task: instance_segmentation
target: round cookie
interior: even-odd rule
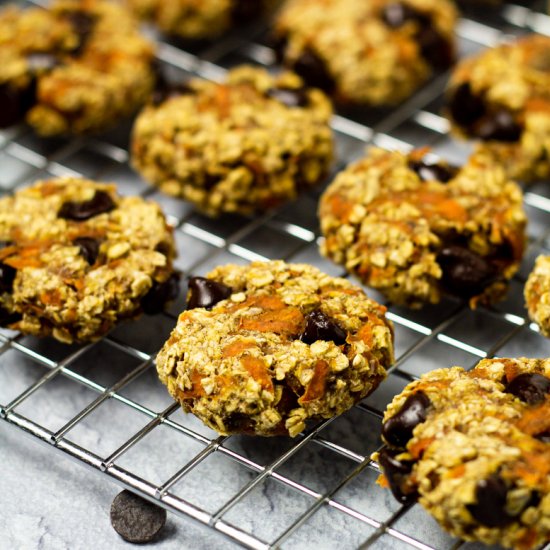
[[[455,59],[454,30],[457,14],[453,1],[447,0],[372,0],[361,2],[354,0],[288,0],[278,15],[274,31],[274,46],[280,59],[312,85],[326,90],[339,102],[378,105],[395,105],[409,96],[435,72],[447,69]]]
[[[2,67],[0,78],[0,127],[6,127],[24,119],[41,135],[49,136],[58,134],[95,132],[112,125],[122,118],[131,114],[144,104],[153,87],[155,78],[152,68],[154,49],[152,44],[139,34],[135,21],[125,9],[115,3],[104,0],[58,0],[49,9],[35,8],[23,10],[12,6],[0,10],[0,63]]]
[[[417,500],[450,534],[469,541],[475,541],[523,550],[533,549],[550,540],[550,359],[485,359],[468,373],[459,367],[432,371],[409,385],[390,404],[384,416],[382,435],[389,447],[373,455],[383,470],[382,484],[390,487],[399,501],[406,502]]]
[[[464,60],[455,69],[447,90],[445,112],[451,122],[453,132],[460,136],[481,140],[478,150],[492,160],[503,164],[510,178],[528,181],[548,177],[550,173],[550,37],[531,35],[514,42],[483,51],[478,55]]]
[[[550,256],[545,256],[541,255],[536,260],[535,265],[527,280],[524,290],[524,295],[529,316],[539,327],[543,335],[550,338]]]
[[[260,18],[271,11],[277,3],[277,0],[169,0],[126,0],[130,7],[141,17],[152,21],[164,32],[193,40],[217,37],[227,31],[232,27],[251,22]]]
[[[331,277],[308,265],[273,261],[252,263],[248,266],[229,265],[217,268],[204,278],[191,278],[188,310],[181,314],[176,327],[157,357],[157,369],[161,380],[186,412],[192,412],[208,426],[222,434],[289,435],[293,437],[306,428],[306,424],[343,413],[377,387],[393,360],[393,331],[391,322],[385,318],[385,308],[367,297],[362,290],[344,279]]]
[[[502,169],[483,158],[473,157],[460,169],[441,162],[435,163],[426,156],[427,149],[416,150],[408,154],[373,148],[366,157],[341,172],[321,197],[319,210],[321,229],[325,238],[321,245],[321,253],[343,266],[366,284],[384,293],[391,302],[412,307],[439,302],[443,293],[469,299],[471,308],[480,303],[491,303],[503,297],[510,279],[517,270],[524,250],[526,218],[522,208],[522,192],[516,184],[507,180]]]
[[[332,113],[329,100],[320,90],[304,88],[300,78],[290,73],[274,76],[262,69],[245,66],[230,70],[225,83],[194,79],[174,90],[165,90],[165,97],[155,96],[156,103],[147,106],[137,119],[133,132],[132,144],[133,166],[149,181],[168,194],[186,199],[211,217],[225,212],[248,214],[271,208],[296,197],[299,191],[314,186],[327,174],[333,155],[333,140],[329,122]]]
[[[94,341],[106,333],[120,320],[136,317],[142,312],[155,313],[163,309],[165,302],[173,298],[178,289],[178,276],[173,272],[172,261],[175,251],[172,233],[158,205],[138,197],[119,197],[113,185],[72,178],[61,178],[39,182],[0,200],[0,325],[36,336],[52,336],[65,343]]]

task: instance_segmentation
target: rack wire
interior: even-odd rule
[[[293,440],[286,438],[260,439],[219,436],[178,409],[156,378],[153,360],[184,306],[185,289],[166,313],[122,325],[98,343],[80,347],[32,338],[8,330],[0,330],[0,419],[110,480],[247,548],[261,549],[305,547],[314,533],[322,532],[328,544],[336,546],[344,528],[348,540],[357,547],[441,549],[478,548],[445,535],[418,506],[400,506],[375,483],[378,471],[368,456],[379,447],[380,420],[387,402],[410,381],[433,368],[457,364],[471,368],[480,358],[496,356],[550,356],[550,344],[527,318],[521,290],[537,254],[550,251],[550,186],[543,182],[525,188],[525,206],[529,219],[529,248],[506,302],[473,311],[453,298],[416,312],[390,306],[388,316],[395,323],[397,360],[387,379],[375,393],[341,417],[325,421]],[[227,216],[215,221],[204,217],[187,204],[159,194],[128,168],[128,125],[100,136],[67,140],[40,140],[24,125],[0,132],[0,185],[3,195],[44,177],[72,174],[118,183],[121,194],[139,194],[160,202],[174,227],[179,256],[176,265],[185,274],[204,274],[216,264],[280,258],[293,262],[308,262],[331,274],[345,276],[342,271],[319,256],[316,205],[322,187],[285,206],[256,218]],[[333,119],[338,155],[336,171],[361,155],[368,144],[401,149],[427,145],[453,163],[466,159],[468,147],[449,138],[447,122],[439,114],[447,74],[440,74],[396,110],[367,110],[352,115],[339,113]],[[228,36],[217,43],[186,48],[160,39],[157,58],[174,79],[195,75],[218,80],[228,68],[245,61],[271,67],[275,59],[266,39],[269,29],[257,26]],[[468,12],[458,26],[461,57],[529,31],[550,34],[550,17],[543,13],[543,3],[531,2],[531,8],[512,4],[500,9]],[[369,295],[383,302],[383,298],[369,289]]]

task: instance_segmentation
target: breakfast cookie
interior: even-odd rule
[[[74,178],[61,178],[39,182],[0,200],[0,325],[36,336],[52,336],[65,343],[93,341],[105,334],[121,320],[138,316],[141,312],[154,313],[161,311],[166,301],[174,298],[178,288],[178,277],[173,271],[172,262],[175,252],[172,233],[158,205],[138,197],[118,197],[115,186]]]
[[[231,70],[224,84],[195,78],[179,87],[154,96],[155,102],[147,106],[137,119],[133,132],[132,153],[134,167],[149,181],[166,193],[186,199],[208,214],[214,216],[224,212],[235,212],[246,214],[271,208],[296,197],[299,191],[314,186],[327,174],[333,155],[333,140],[329,122],[332,113],[329,101],[321,91],[304,87],[300,78],[290,72],[274,77],[262,69],[245,66]]]
[[[151,21],[159,27],[163,32],[192,40],[211,38],[219,36],[233,27],[252,22],[269,13],[277,5],[277,0],[198,0],[127,0],[128,4],[135,12],[140,17]]]
[[[384,416],[382,435],[389,447],[373,455],[383,470],[382,484],[390,487],[398,500],[405,502],[417,500],[451,534],[466,540],[500,545],[519,550],[533,549],[550,540],[550,359],[485,359],[468,372],[459,367],[432,371],[406,387],[390,404]]]
[[[461,136],[481,140],[478,149],[489,158],[503,165],[506,169],[509,177],[526,181],[548,177],[550,173],[550,37],[531,35],[510,43],[486,50],[476,56],[464,60],[455,69],[447,91],[446,113],[451,122],[454,133]]]
[[[525,285],[524,294],[525,299],[530,318],[538,325],[542,334],[550,338],[550,256],[545,256],[541,255],[537,259],[533,270],[530,274]]]
[[[365,3],[354,0],[289,0],[281,10],[275,24],[273,44],[281,61],[303,77],[308,84],[325,89],[337,102],[379,105],[395,105],[410,95],[435,72],[446,70],[455,59],[454,30],[457,14],[454,4],[451,0],[371,0]]]
[[[154,49],[152,44],[139,34],[136,23],[126,10],[115,3],[104,0],[58,0],[48,9],[38,8],[22,9],[12,6],[0,10],[0,62],[2,69],[0,76],[0,127],[6,127],[24,120],[39,133],[46,136],[71,133],[77,134],[98,131],[133,113],[145,102],[153,87],[155,78],[152,68]]]
[[[293,437],[305,429],[306,424],[343,413],[375,389],[384,378],[393,360],[393,331],[391,322],[385,318],[385,308],[367,297],[362,290],[344,279],[331,277],[308,265],[273,261],[252,263],[248,266],[229,265],[217,268],[205,277],[191,277],[189,284],[188,309],[181,314],[176,327],[157,358],[157,369],[161,380],[185,411],[193,413],[211,428],[223,434],[289,435]]]
[[[516,184],[507,180],[503,170],[498,166],[473,156],[462,168],[455,168],[441,161],[437,163],[429,160],[426,148],[406,154],[373,148],[365,158],[350,166],[338,175],[322,196],[319,210],[321,229],[325,237],[321,247],[322,253],[354,274],[366,284],[382,292],[393,303],[416,307],[426,303],[437,303],[445,293],[469,300],[471,308],[480,303],[492,303],[504,296],[509,280],[517,270],[524,250],[526,216],[522,208],[522,192]]]

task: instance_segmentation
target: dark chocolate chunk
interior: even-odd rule
[[[28,67],[31,72],[36,73],[51,71],[55,67],[60,65],[60,61],[57,56],[51,53],[45,52],[35,52],[27,55],[26,59]]]
[[[438,181],[442,183],[446,183],[456,176],[458,169],[453,166],[445,165],[434,163],[428,163],[423,160],[409,160],[409,167],[416,172],[422,181]]]
[[[423,16],[417,10],[406,4],[399,2],[394,2],[386,5],[382,12],[382,19],[390,28],[398,28],[402,26],[407,22],[413,20],[418,20],[418,18]]]
[[[467,129],[484,115],[486,111],[485,105],[483,101],[479,96],[474,94],[468,82],[464,82],[453,90],[448,99],[448,106],[451,116],[457,124]]]
[[[423,392],[419,391],[407,398],[399,412],[385,422],[382,428],[382,434],[385,440],[391,445],[404,448],[406,444],[411,438],[415,427],[426,420],[429,408],[431,407],[431,403],[428,397]]]
[[[0,292],[11,292],[13,288],[13,283],[17,272],[16,269],[9,265],[0,262]]]
[[[307,90],[304,88],[293,89],[289,88],[271,88],[267,90],[266,95],[289,107],[303,107],[308,105],[309,101]]]
[[[305,49],[294,63],[293,68],[295,72],[303,78],[310,86],[317,87],[325,91],[329,92],[334,89],[334,82],[326,67],[325,62],[314,52],[310,49]]]
[[[0,128],[6,128],[21,121],[29,108],[31,107],[34,101],[35,89],[34,80],[29,88],[23,89],[18,89],[12,86],[8,83],[0,84]]]
[[[127,490],[124,490],[115,497],[111,506],[110,515],[111,523],[116,532],[126,541],[134,543],[144,543],[152,541],[160,532],[166,523],[166,510]]]
[[[444,70],[451,66],[454,60],[454,53],[451,43],[430,24],[422,27],[420,31],[416,34],[416,38],[420,47],[421,55],[434,70]]]
[[[480,294],[490,283],[494,282],[496,275],[493,266],[484,258],[471,251],[466,247],[455,245],[451,245],[442,249],[437,256],[437,261],[443,272],[441,281],[445,289],[449,292],[459,297],[468,298]]]
[[[58,217],[76,221],[83,221],[100,214],[108,212],[114,209],[116,205],[111,197],[107,192],[97,190],[93,198],[89,200],[81,202],[68,201],[63,204],[58,212]]]
[[[337,345],[343,345],[346,341],[347,332],[339,326],[336,322],[326,315],[320,310],[315,310],[306,316],[306,327],[300,338],[305,344],[313,344],[316,340],[332,341]]]
[[[476,135],[483,140],[494,140],[508,142],[515,142],[519,140],[521,136],[522,130],[521,126],[516,122],[514,116],[508,111],[503,108],[493,113],[488,114],[480,121],[475,130]]]
[[[232,20],[237,24],[241,24],[250,22],[260,17],[263,11],[262,2],[255,0],[235,0],[232,11]]]
[[[388,482],[393,495],[399,502],[404,503],[415,502],[418,498],[418,493],[414,486],[407,487],[407,482],[414,465],[414,461],[401,461],[395,457],[402,452],[384,448],[379,454],[378,460],[385,476]]]
[[[292,389],[289,385],[283,385],[280,399],[276,406],[277,410],[283,417],[287,415],[292,409],[299,407],[298,400],[298,395]]]
[[[176,298],[179,292],[179,281],[180,277],[179,273],[173,273],[165,282],[161,283],[155,281],[147,294],[141,299],[141,305],[144,312],[149,315],[153,315],[162,312],[166,304]]]
[[[234,412],[229,415],[224,421],[225,429],[230,433],[243,433],[254,434],[254,423],[250,416],[243,413]]]
[[[508,383],[505,391],[512,394],[517,397],[522,401],[530,405],[535,405],[543,402],[548,394],[550,394],[550,379],[538,373],[524,373],[515,377],[512,381]]]
[[[87,262],[91,265],[95,264],[98,254],[99,254],[100,242],[96,239],[88,237],[78,237],[73,242],[74,245],[79,247],[81,254]]]
[[[96,16],[85,11],[79,10],[67,10],[61,15],[68,20],[72,27],[74,33],[78,36],[79,40],[77,46],[71,51],[72,55],[77,56],[81,55],[87,43],[96,23]]]
[[[19,313],[15,312],[11,312],[0,306],[0,326],[8,326],[21,320],[23,316]]]
[[[513,518],[507,514],[505,509],[507,493],[507,487],[505,482],[497,474],[493,474],[486,479],[479,481],[476,486],[475,496],[477,502],[474,504],[467,505],[468,510],[479,523],[488,527],[504,527],[513,521]]]
[[[228,286],[222,283],[209,279],[201,277],[191,277],[188,284],[190,295],[187,302],[187,309],[201,308],[205,308],[209,309],[219,302],[229,297],[232,293],[232,289]]]

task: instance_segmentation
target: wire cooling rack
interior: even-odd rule
[[[324,422],[296,439],[276,438],[221,437],[178,409],[155,377],[154,358],[184,306],[185,287],[176,303],[164,314],[124,324],[98,343],[82,347],[70,346],[0,330],[0,418],[83,465],[183,517],[191,518],[242,546],[258,549],[311,547],[312,541],[323,540],[327,547],[402,548],[440,549],[479,548],[446,536],[418,506],[402,506],[375,483],[378,472],[368,456],[378,448],[382,412],[393,395],[424,372],[442,366],[472,367],[481,358],[495,356],[550,356],[550,345],[527,319],[522,294],[524,281],[538,253],[550,253],[550,186],[545,181],[525,188],[525,205],[529,218],[529,245],[521,271],[513,281],[507,301],[471,312],[462,302],[450,299],[416,312],[390,306],[388,316],[394,322],[397,360],[387,379],[375,393],[341,417]],[[316,206],[321,189],[305,194],[295,202],[253,219],[233,215],[210,221],[187,204],[164,196],[141,181],[128,166],[128,125],[98,137],[41,141],[23,126],[0,132],[0,185],[3,194],[41,178],[70,174],[117,182],[122,194],[138,193],[161,203],[175,229],[179,256],[176,266],[186,274],[203,274],[217,264],[279,258],[294,262],[308,262],[333,275],[344,275],[340,269],[318,256]],[[447,122],[440,116],[441,96],[448,75],[440,74],[397,109],[341,113],[332,119],[339,154],[335,172],[362,154],[367,144],[400,149],[426,145],[453,163],[465,160],[469,147],[449,138]],[[245,61],[271,67],[275,57],[267,45],[268,28],[260,27],[233,34],[216,43],[187,48],[160,40],[158,58],[174,79],[194,75],[215,79],[222,77],[226,69]],[[530,2],[531,8],[511,4],[501,9],[467,12],[458,25],[461,57],[511,37],[534,31],[550,35],[550,18],[542,13],[543,3]]]

